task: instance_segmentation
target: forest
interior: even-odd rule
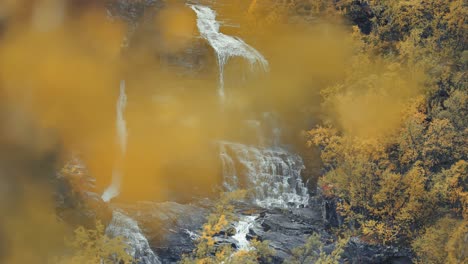
[[[315,263],[322,264],[361,263],[468,263],[468,96],[467,81],[468,3],[463,0],[11,0],[1,0],[0,5],[0,211],[0,263],[11,264],[43,263],[52,264],[104,263],[167,264]]]

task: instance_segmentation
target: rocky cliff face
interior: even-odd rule
[[[143,203],[128,205],[114,205],[113,207],[126,213],[138,222],[152,249],[163,263],[176,263],[181,259],[182,255],[190,253],[194,248],[194,241],[197,237],[205,220],[210,211],[210,202],[205,201],[197,204],[180,204],[172,202],[160,203]],[[334,243],[328,242],[336,239],[328,227],[336,224],[323,217],[335,213],[319,199],[312,199],[311,206],[304,208],[278,209],[266,209],[242,205],[237,212],[239,219],[247,215],[253,216],[254,220],[244,238],[250,240],[255,238],[261,241],[268,240],[271,248],[276,251],[272,263],[281,263],[292,255],[292,250],[304,244],[312,233],[320,234],[325,245],[325,250],[331,252],[334,247]],[[352,263],[412,263],[410,250],[395,247],[371,245],[354,236],[348,243],[342,258],[343,262]],[[216,244],[229,244],[234,248],[238,248],[234,223],[230,227],[216,235]],[[245,214],[246,210],[251,214]],[[321,213],[326,210],[326,214]]]
[[[93,179],[87,175],[86,169],[76,160],[69,165],[76,173],[73,180],[61,174],[57,177],[56,204],[60,216],[67,221],[73,220],[72,224],[79,225],[92,226],[96,219],[104,219],[108,226],[108,234],[112,236],[123,236],[130,241],[132,255],[136,256],[141,264],[176,263],[181,259],[182,255],[191,253],[195,246],[194,241],[199,235],[206,218],[214,207],[215,201],[204,199],[195,200],[189,204],[182,204],[174,202],[141,202],[129,204],[121,204],[104,203],[99,195],[95,193]],[[236,229],[236,223],[232,223],[228,228],[217,234],[215,239],[218,244],[230,244],[235,249],[240,247],[239,240],[243,239],[247,241],[256,238],[261,241],[268,240],[272,249],[276,252],[273,258],[273,263],[281,263],[291,255],[293,249],[304,244],[312,233],[319,233],[325,245],[325,250],[332,251],[334,246],[333,242],[334,238],[330,228],[339,226],[343,224],[343,220],[336,211],[336,201],[324,199],[318,195],[311,198],[306,206],[299,208],[263,208],[251,203],[237,203],[235,211],[240,220],[249,215],[253,220],[241,234]],[[343,255],[343,261],[350,263],[411,263],[409,250],[392,247],[370,245],[355,237],[350,239]],[[81,181],[88,188],[78,193],[70,191],[71,181]]]
[[[100,203],[100,207],[93,209],[89,207],[76,211],[94,219],[99,211],[113,212],[113,216],[108,223],[108,234],[123,236],[130,240],[131,249],[134,256],[138,257],[140,264],[176,263],[181,259],[182,255],[191,253],[195,246],[194,242],[200,233],[202,227],[215,203],[207,199],[197,200],[190,204],[182,204],[174,202],[143,202],[128,204],[110,204],[99,202],[100,196],[87,191],[87,196],[81,196],[82,202]],[[333,201],[325,200],[318,195],[310,199],[309,205],[301,208],[263,208],[247,203],[241,203],[236,205],[236,214],[240,220],[248,216],[254,220],[244,232],[241,238],[247,241],[255,238],[261,241],[268,240],[271,248],[275,250],[275,254],[272,259],[272,263],[281,263],[292,255],[292,250],[304,244],[309,236],[314,233],[320,234],[322,240],[325,245],[325,251],[331,252],[335,245],[332,241],[336,239],[330,229],[343,223],[337,212]],[[388,246],[378,246],[369,244],[354,236],[348,243],[343,254],[342,261],[346,263],[411,263],[411,252],[407,249]],[[215,236],[216,243],[220,245],[230,244],[235,250],[239,248],[239,238],[235,228],[237,223],[233,223]],[[67,207],[62,198],[57,204],[62,207]],[[90,221],[85,216],[83,221]]]
[[[343,225],[343,220],[336,210],[336,201],[324,199],[319,194],[310,198],[301,180],[302,160],[295,156],[292,163],[287,160],[293,155],[275,145],[276,149],[257,148],[239,144],[229,144],[231,168],[241,168],[229,171],[225,176],[230,173],[237,177],[245,173],[243,181],[252,184],[261,184],[270,181],[268,186],[257,191],[260,200],[266,203],[244,203],[236,206],[236,213],[243,226],[235,223],[215,236],[216,243],[222,245],[229,244],[235,249],[243,248],[250,239],[268,240],[275,253],[272,263],[281,263],[292,255],[292,250],[304,244],[312,233],[319,233],[325,246],[325,251],[331,252],[335,246],[336,239],[330,229]],[[172,202],[142,202],[130,204],[112,204],[104,203],[94,189],[92,177],[86,177],[86,170],[78,164],[71,165],[83,171],[77,175],[87,183],[85,190],[77,194],[70,192],[70,180],[59,174],[56,197],[59,214],[65,220],[75,221],[75,224],[88,225],[96,219],[103,219],[108,226],[108,235],[123,236],[129,240],[132,255],[138,258],[140,264],[177,263],[183,255],[192,252],[201,229],[216,202],[205,199],[199,199],[187,204]],[[153,18],[164,5],[163,1],[151,0],[137,1],[117,0],[108,5],[111,18],[126,20],[131,26],[124,44],[124,54],[138,48],[138,35],[147,34],[145,23]],[[410,252],[406,249],[371,245],[354,236],[347,244],[342,260],[345,263],[411,263]],[[159,52],[157,56],[163,63],[175,65],[193,74],[203,67],[203,59],[207,57],[208,46],[200,41],[197,45],[177,54]],[[295,199],[296,203],[290,204],[272,203],[265,197],[274,192],[283,192],[289,188],[288,197],[298,197],[307,199]],[[272,188],[285,179],[277,188]],[[279,194],[277,199],[284,200]],[[259,174],[264,177],[257,180]],[[238,186],[230,185],[234,190]],[[265,194],[261,191],[266,188]]]
[[[209,211],[200,205],[194,204],[181,204],[173,202],[156,203],[150,202],[141,202],[136,204],[121,204],[113,205],[114,210],[121,211],[132,217],[138,222],[147,238],[153,251],[158,255],[162,263],[175,263],[181,258],[183,254],[190,254],[194,247],[194,237],[204,223]]]

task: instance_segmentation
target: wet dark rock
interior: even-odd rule
[[[161,261],[159,259],[151,249],[147,239],[144,235],[139,227],[139,224],[135,220],[120,212],[114,210],[111,222],[106,229],[106,234],[112,237],[121,237],[125,239],[127,246],[128,244],[127,252],[136,260],[136,264],[161,264]]]
[[[145,234],[152,248],[161,260],[162,263],[175,263],[180,260],[183,254],[191,253],[194,248],[194,236],[206,221],[206,217],[209,211],[201,206],[193,204],[181,204],[173,202],[165,202],[161,203],[149,202],[140,202],[135,204],[116,204],[115,206],[137,221],[144,234]]]
[[[57,190],[57,206],[60,210],[62,217],[67,218],[67,211],[76,214],[68,217],[73,220],[79,213],[81,223],[76,224],[90,223],[99,218],[103,213],[98,211],[110,212],[114,210],[121,211],[135,220],[148,241],[150,246],[162,263],[176,263],[181,259],[182,255],[191,253],[195,247],[194,240],[198,235],[213,205],[213,201],[204,199],[192,204],[181,204],[174,202],[141,202],[130,204],[108,204],[103,202],[97,193],[90,191],[82,191],[78,197],[70,197],[68,190],[70,190],[65,179],[59,179],[63,185]],[[343,220],[336,211],[336,201],[312,197],[310,205],[304,208],[276,209],[264,209],[244,203],[236,203],[236,212],[237,216],[252,215],[257,216],[254,223],[246,236],[247,240],[257,239],[261,241],[268,240],[271,248],[275,250],[271,263],[281,263],[292,255],[293,249],[304,245],[311,234],[319,233],[323,241],[335,240],[333,235],[328,231],[330,227],[342,225]],[[342,259],[344,263],[412,263],[410,250],[391,246],[371,245],[353,236],[345,248]],[[213,238],[216,245],[221,246],[228,245],[235,249],[237,248],[236,241],[233,237],[235,233],[235,223],[232,223]],[[334,243],[325,245],[324,250],[329,253],[334,250]],[[86,204],[94,204],[91,206],[83,206]]]
[[[248,240],[257,239],[261,241],[268,240],[271,248],[275,250],[275,254],[272,259],[271,263],[281,263],[292,255],[293,249],[304,245],[311,234],[316,233],[320,235],[322,240],[325,244],[324,249],[326,253],[331,253],[335,249],[335,244],[328,241],[336,241],[336,237],[328,231],[330,227],[330,220],[335,218],[335,224],[342,224],[343,218],[337,218],[336,203],[330,202],[317,197],[312,197],[310,205],[306,208],[274,209],[265,209],[255,211],[257,216],[253,225],[246,236]],[[400,248],[391,246],[372,245],[365,242],[356,237],[352,237],[345,249],[342,259],[343,263],[411,263],[411,253],[409,249]],[[233,248],[236,242],[225,236],[220,236],[218,243],[232,243]],[[325,216],[330,214],[336,218],[324,217],[324,211],[326,212]],[[321,207],[326,205],[326,209]]]
[[[236,239],[235,241],[232,237],[226,236],[215,236],[214,239],[215,245],[221,247],[228,245],[235,249],[237,248]]]
[[[59,172],[53,179],[54,191],[53,195],[55,202],[55,208],[59,217],[72,226],[83,226],[87,228],[95,228],[96,221],[100,221],[106,225],[111,221],[112,213],[107,203],[102,200],[95,187],[95,179],[91,177],[85,166],[76,158],[72,158],[69,163],[65,165],[64,170],[73,171],[73,173],[69,173]],[[75,184],[79,184],[80,188],[78,189],[71,187]]]
[[[145,12],[148,12],[148,9],[161,7],[165,2],[161,0],[115,0],[113,1],[108,1],[107,6],[108,14],[112,17],[116,18],[117,17],[122,19],[132,24],[137,23],[139,19],[141,19],[145,14]]]
[[[59,214],[64,220],[73,219],[76,225],[83,225],[92,227],[96,219],[104,219],[114,211],[120,211],[135,220],[147,240],[151,248],[162,263],[177,263],[183,255],[191,253],[195,246],[194,241],[198,236],[203,225],[215,202],[209,199],[199,199],[196,203],[188,204],[182,204],[174,202],[141,202],[129,204],[108,204],[103,202],[101,198],[94,190],[94,182],[88,177],[84,167],[75,164],[76,180],[59,174],[56,181],[56,203]],[[246,236],[247,240],[257,239],[261,241],[268,240],[270,246],[276,252],[272,259],[271,263],[281,263],[292,255],[293,249],[304,245],[311,234],[317,233],[322,237],[322,241],[331,241],[336,239],[328,230],[343,224],[343,218],[338,214],[336,209],[337,201],[316,196],[310,198],[310,204],[303,208],[275,209],[268,209],[257,207],[245,202],[237,202],[235,212],[240,219],[247,214],[256,216],[255,221]],[[344,263],[412,263],[410,250],[391,246],[371,245],[354,236],[349,242],[345,249],[342,259]],[[233,237],[235,233],[235,223],[232,223],[214,237],[216,246],[230,245],[235,250],[237,241]],[[71,192],[71,182],[78,180],[88,187],[78,193]],[[333,251],[335,244],[325,244],[324,250],[329,253]],[[151,264],[151,254],[138,252],[141,257],[146,257]],[[110,220],[104,222],[106,225]]]
[[[283,209],[276,209],[268,210],[260,215],[256,220],[247,237],[249,239],[256,238],[261,241],[268,240],[270,247],[274,249],[276,253],[273,259],[273,263],[282,263],[286,258],[290,257],[294,248],[301,246],[305,243],[310,235],[315,232],[327,236],[324,232],[324,228],[322,216],[315,206],[311,208],[297,208],[285,210]]]
[[[229,224],[231,225],[228,225],[228,227],[220,231],[219,235],[226,236],[234,236],[236,234],[236,230],[234,225],[233,224]]]
[[[400,248],[392,246],[375,245],[371,245],[367,243],[360,240],[359,238],[354,237],[350,239],[350,240],[343,254],[343,259],[352,264],[356,264],[360,263],[367,264],[378,263],[407,264],[412,263],[411,259],[412,255],[409,249]]]
[[[167,45],[164,35],[161,30],[161,27],[155,26],[155,20],[166,6],[167,1],[161,0],[109,0],[106,6],[109,19],[122,21],[128,25],[128,30],[122,44],[122,56],[127,59],[139,56],[143,52],[147,54],[148,58],[154,65],[159,64],[169,69],[180,76],[195,76],[205,70],[205,66],[209,61],[212,53],[209,45],[194,34],[191,39],[183,40],[188,41],[186,46],[176,49],[172,49]],[[213,63],[213,57],[211,62]]]
[[[337,208],[337,202],[339,202],[335,199],[326,199],[326,198],[322,200],[321,205],[322,216],[324,221],[327,228],[338,227],[342,226],[344,221],[343,217],[338,213]]]

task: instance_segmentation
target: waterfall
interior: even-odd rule
[[[254,188],[255,201],[258,205],[266,207],[287,207],[291,205],[299,206],[307,204],[309,198],[307,190],[300,177],[300,173],[304,166],[301,158],[297,155],[292,154],[278,146],[280,129],[273,129],[273,147],[255,147],[236,143],[222,142],[220,146],[220,158],[222,163],[224,179],[224,186],[229,192],[239,188],[242,180]],[[219,70],[219,95],[224,101],[224,67],[230,57],[241,57],[247,60],[252,68],[258,64],[265,72],[268,68],[268,62],[258,51],[239,38],[220,33],[220,24],[216,19],[216,12],[208,7],[200,5],[189,5],[197,15],[197,26],[202,38],[206,39],[216,53]],[[250,120],[246,122],[260,132],[259,121]],[[261,133],[256,132],[262,146],[264,142]]]
[[[246,237],[249,232],[250,226],[251,228],[254,223],[256,218],[256,216],[244,216],[236,223],[235,230],[236,228],[236,233],[233,237],[234,241],[235,239],[237,243],[237,249],[240,250],[250,250],[251,248],[250,243],[247,239],[247,237]]]
[[[235,166],[235,163],[231,156],[227,151],[227,149],[224,144],[220,144],[220,157],[222,165],[222,170],[224,179],[223,184],[226,190],[229,191],[233,191],[237,189],[239,184],[238,182],[237,173]]]
[[[137,261],[134,263],[143,264],[161,264],[160,260],[150,247],[148,241],[140,229],[137,222],[131,218],[120,212],[114,211],[112,215],[112,219],[110,224],[106,229],[106,234],[112,237],[123,237],[126,243],[129,247],[127,252]]]
[[[117,141],[120,151],[119,158],[117,161],[117,167],[113,169],[112,177],[112,181],[110,186],[103,192],[102,198],[106,203],[118,195],[120,191],[122,176],[122,171],[121,164],[126,154],[127,144],[127,128],[124,113],[126,106],[127,102],[127,98],[125,90],[126,85],[124,79],[120,83],[120,93],[119,97],[117,101],[116,110],[116,123]]]
[[[284,208],[306,206],[309,202],[309,198],[308,190],[301,178],[301,171],[305,168],[302,159],[298,154],[291,153],[284,148],[276,144],[278,135],[278,129],[273,129],[273,147],[260,147],[230,142],[220,142],[220,156],[222,163],[224,181],[224,186],[229,192],[241,188],[245,188],[252,191],[253,203],[264,208]],[[251,250],[250,242],[246,239],[250,229],[255,222],[256,216],[243,216],[235,225],[236,233],[232,238],[236,240],[237,250]]]
[[[225,141],[221,141],[219,145],[219,152],[224,180],[223,185],[227,191],[233,191],[240,188],[247,188],[252,190],[253,202],[259,206],[266,208],[276,207],[283,208],[303,206],[309,204],[309,196],[308,191],[301,177],[301,171],[305,168],[301,156],[290,152],[280,145],[280,137],[281,131],[272,113],[265,113],[263,117],[271,126],[271,134],[266,137],[262,131],[261,122],[256,120],[246,120],[246,124],[259,140],[255,146]],[[197,26],[202,38],[206,40],[214,50],[217,58],[219,77],[218,94],[223,102],[225,98],[224,70],[226,64],[231,57],[240,57],[245,59],[249,62],[251,71],[256,65],[265,71],[269,69],[268,61],[255,49],[239,38],[226,35],[220,32],[220,24],[216,19],[216,12],[208,7],[200,5],[189,5],[197,16]],[[236,242],[238,250],[251,250],[250,242],[246,238],[257,216],[242,216],[235,225],[236,232],[233,238]]]
[[[228,190],[233,190],[247,186],[253,189],[254,202],[258,205],[266,208],[275,207],[279,207],[284,208],[292,206],[308,205],[309,196],[308,191],[301,178],[301,172],[304,168],[302,158],[298,155],[292,153],[281,147],[258,147],[229,142],[220,142],[221,157],[224,173],[224,183]],[[242,186],[239,179],[243,179],[244,183]]]
[[[224,87],[224,67],[229,59],[236,56],[244,58],[249,62],[252,69],[254,65],[258,64],[262,70],[267,71],[268,67],[268,62],[257,50],[247,44],[239,38],[223,34],[219,32],[220,28],[220,23],[216,19],[216,12],[208,7],[199,5],[189,5],[193,9],[197,16],[197,26],[202,38],[206,39],[216,53],[219,70],[219,87],[218,92],[221,99],[223,101],[225,96]]]
[[[125,157],[127,146],[127,136],[128,138],[127,131],[126,122],[125,120],[124,113],[127,103],[127,98],[125,90],[125,80],[121,80],[120,87],[120,94],[117,102],[116,111],[117,115],[116,122],[116,126],[119,148],[120,146],[121,155]]]

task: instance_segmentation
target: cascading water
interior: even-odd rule
[[[117,102],[116,111],[116,128],[118,144],[120,149],[120,153],[116,168],[114,168],[112,175],[112,181],[110,186],[103,192],[102,198],[106,203],[118,195],[120,191],[122,176],[122,169],[118,167],[120,167],[126,154],[127,144],[127,129],[124,114],[127,102],[127,98],[125,90],[126,85],[124,79],[120,83],[120,94]]]
[[[116,126],[117,130],[118,142],[120,147],[121,155],[125,157],[127,146],[127,137],[128,139],[126,123],[124,115],[124,113],[127,103],[127,98],[125,90],[126,85],[124,80],[122,80],[120,84],[120,93],[119,98],[117,104],[117,111]]]
[[[128,252],[135,260],[136,258],[138,264],[161,264],[161,262],[154,252],[152,250],[149,245],[148,241],[140,229],[137,222],[124,214],[115,210],[113,213],[111,222],[106,229],[106,234],[112,237],[123,237],[126,243],[129,247]]]
[[[235,143],[221,142],[220,153],[225,181],[224,185],[227,190],[231,191],[238,188],[240,175],[243,174],[251,184],[255,185],[255,198],[258,205],[269,207],[286,207],[291,204],[298,205],[305,205],[308,201],[308,195],[307,190],[300,177],[300,173],[304,166],[300,157],[290,153],[281,147],[269,148],[259,148]],[[267,70],[268,62],[257,50],[247,44],[241,39],[220,33],[220,24],[216,19],[216,12],[208,7],[200,5],[190,5],[197,15],[197,26],[202,37],[207,40],[214,50],[217,56],[219,69],[219,96],[224,99],[224,67],[230,57],[238,56],[247,59],[251,66],[259,64],[263,70]],[[279,145],[277,138],[280,129],[274,128],[273,133],[273,146]],[[258,121],[250,119],[248,123],[258,126]],[[243,171],[237,171],[236,167],[239,163],[243,167]]]
[[[286,208],[292,206],[307,205],[309,198],[308,192],[303,182],[300,174],[304,166],[301,158],[280,146],[279,139],[280,130],[277,124],[273,124],[270,136],[265,137],[261,129],[261,122],[256,120],[248,120],[245,124],[255,131],[255,136],[260,140],[256,146],[224,141],[220,142],[220,156],[222,163],[225,188],[229,191],[248,187],[253,189],[253,201],[256,205],[267,208],[274,207]],[[255,49],[237,37],[229,36],[220,32],[220,24],[216,19],[216,12],[208,7],[200,5],[188,5],[197,14],[197,24],[201,37],[207,40],[215,52],[219,69],[219,82],[218,93],[223,102],[225,98],[224,79],[224,68],[230,57],[241,57],[248,61],[252,70],[256,66],[267,72],[269,66],[267,60]],[[112,236],[123,236],[129,242],[131,255],[138,258],[138,263],[159,264],[159,259],[150,248],[147,240],[140,230],[136,221],[118,211],[114,211],[112,221],[105,232]],[[127,129],[124,115],[127,99],[125,92],[125,81],[121,81],[119,98],[117,102],[117,113],[116,121],[118,144],[120,148],[120,157],[114,170],[111,184],[102,195],[102,199],[107,202],[119,194],[122,175],[120,165],[125,157],[127,145]],[[235,227],[236,233],[233,237],[239,250],[251,250],[247,235],[257,216],[241,216]],[[196,239],[198,235],[186,229],[192,239]]]
[[[224,181],[224,185],[227,190],[232,191],[241,188],[251,189],[253,192],[253,202],[257,205],[266,208],[283,208],[305,206],[309,203],[309,196],[307,188],[301,178],[301,171],[304,167],[302,159],[299,155],[291,153],[282,147],[275,145],[271,147],[256,147],[238,143],[226,142],[220,142],[220,156],[222,163]],[[246,237],[257,216],[243,216],[235,225],[236,233],[233,237],[236,242],[237,250],[251,250],[250,243]],[[276,144],[277,129],[273,129],[273,144]]]
[[[228,148],[224,145],[226,144],[221,143],[220,146],[220,157],[222,165],[223,175],[224,179],[223,184],[226,190],[228,191],[232,191],[236,190],[239,186],[239,181],[237,176],[237,172],[235,167],[235,163],[233,159],[229,153],[227,151]]]
[[[218,92],[221,99],[223,101],[225,96],[224,87],[224,67],[229,59],[236,56],[244,58],[249,61],[251,68],[258,63],[262,70],[267,71],[268,67],[268,62],[257,50],[247,44],[242,40],[236,37],[229,36],[219,32],[220,28],[220,23],[216,21],[216,12],[208,7],[200,5],[189,5],[195,12],[197,16],[197,26],[200,33],[201,37],[207,40],[216,53],[219,70],[219,88]]]
[[[303,162],[300,156],[289,152],[285,149],[280,147],[260,148],[237,143],[227,142],[221,142],[221,159],[223,163],[225,185],[229,191],[244,187],[239,184],[241,178],[244,180],[244,186],[252,186],[253,191],[254,201],[259,206],[268,208],[275,207],[286,208],[292,206],[308,205],[309,197],[308,191],[301,178],[301,171],[304,167]]]
[[[301,178],[301,171],[305,168],[302,159],[299,155],[290,152],[279,143],[281,131],[277,126],[278,125],[272,113],[264,113],[262,119],[267,127],[268,133],[262,129],[262,122],[255,120],[247,120],[246,124],[253,129],[253,134],[257,136],[257,144],[251,145],[223,141],[219,143],[220,151],[220,157],[223,169],[224,185],[225,189],[229,191],[233,191],[237,189],[248,189],[252,191],[252,197],[255,204],[264,208],[283,208],[305,206],[309,203],[309,197],[308,190]],[[236,234],[232,237],[236,242],[237,250],[250,250],[251,246],[247,239],[247,235],[257,216],[253,215],[251,216],[241,216],[240,220],[235,224]]]
[[[265,139],[260,131],[260,123],[256,120],[248,120],[247,124],[254,128],[256,135],[259,139],[259,147],[245,145],[240,143],[220,142],[220,157],[222,164],[224,179],[224,186],[226,190],[230,191],[247,186],[253,186],[254,195],[254,202],[258,205],[264,207],[283,207],[306,205],[309,200],[308,191],[301,178],[300,172],[304,167],[301,157],[291,153],[279,146],[279,136],[280,130],[275,124],[272,130],[271,144],[267,144]],[[216,53],[219,70],[219,96],[223,102],[225,96],[224,85],[224,68],[230,57],[238,56],[247,59],[252,69],[255,64],[259,65],[264,71],[268,71],[268,62],[257,50],[247,44],[241,39],[220,33],[220,23],[216,21],[216,12],[208,7],[199,5],[189,5],[197,15],[197,24],[201,37],[207,40]],[[256,216],[244,216],[236,225],[236,234],[233,238],[237,241],[238,249],[250,250],[250,246],[246,236]]]
[[[113,210],[111,222],[106,229],[106,234],[112,237],[123,237],[127,245],[129,245],[128,252],[136,261],[139,264],[161,264],[161,262],[157,256],[150,247],[148,241],[140,229],[137,222],[128,216],[118,211]],[[116,128],[118,145],[120,150],[120,154],[118,159],[116,162],[117,164],[113,171],[111,184],[105,191],[102,196],[102,198],[106,203],[118,195],[120,191],[122,176],[122,170],[121,166],[126,154],[128,137],[127,132],[127,128],[124,113],[127,103],[127,98],[125,90],[126,85],[123,79],[120,84],[120,94],[117,102],[116,111]]]
[[[255,222],[256,216],[243,216],[238,222],[235,227],[236,231],[236,233],[233,237],[234,241],[235,239],[237,243],[237,246],[236,244],[238,250],[249,250],[251,249],[250,244],[246,237],[249,232],[249,230]]]

